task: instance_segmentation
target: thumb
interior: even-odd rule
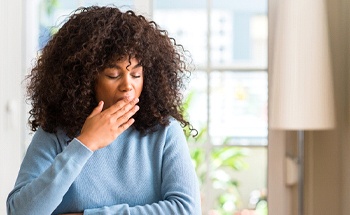
[[[97,105],[89,116],[88,118],[93,117],[98,114],[103,110],[104,103],[105,102],[101,101],[98,103],[98,107]]]

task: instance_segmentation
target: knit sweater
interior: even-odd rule
[[[41,128],[35,133],[22,163],[14,188],[10,193],[7,200],[7,213],[13,215],[42,215],[78,212],[86,214],[157,214],[168,215],[201,214],[200,201],[197,179],[189,154],[188,147],[181,127],[177,121],[171,120],[170,125],[161,127],[155,132],[143,135],[132,127],[123,132],[119,137],[106,147],[93,152],[75,138],[71,140],[63,132],[51,133],[45,132]]]

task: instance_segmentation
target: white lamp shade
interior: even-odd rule
[[[278,1],[279,5],[278,15],[276,22],[272,53],[272,58],[270,67],[272,74],[270,100],[270,107],[269,126],[273,129],[304,130],[329,129],[335,127],[334,110],[333,81],[332,76],[327,19],[324,0],[285,0],[283,1]]]

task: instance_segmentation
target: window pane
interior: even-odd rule
[[[192,73],[191,78],[185,97],[185,101],[188,106],[186,112],[188,112],[188,118],[195,128],[200,131],[207,128],[207,123],[207,98],[208,100],[206,82],[207,84],[207,76],[206,72],[200,71],[196,71]]]
[[[210,75],[210,96],[211,100],[210,107],[210,129],[209,131],[212,138],[213,144],[258,145],[266,145],[267,141],[267,72],[235,72],[229,71],[227,72],[212,72]]]
[[[247,0],[243,1],[237,0],[217,0],[212,1],[211,30],[211,62],[213,66],[260,67],[267,68],[267,0]]]
[[[167,1],[155,0],[154,3],[154,9],[153,13],[154,19],[162,28],[167,30],[170,36],[175,38],[178,43],[184,45],[185,49],[189,50],[195,63],[199,65],[205,65],[207,61],[207,54],[206,50],[207,44],[206,40],[207,36],[207,19],[206,6],[205,1],[201,1],[197,0],[193,1],[187,1],[183,0],[177,1]]]
[[[258,208],[261,201],[266,202],[267,164],[266,156],[267,152],[267,147],[225,147],[214,148],[211,155],[213,172],[212,173],[212,185],[213,189],[211,193],[205,195],[204,198],[214,195],[213,207],[212,211],[218,212],[212,214],[232,214],[243,209],[258,210],[261,212],[265,212],[266,207]],[[257,215],[262,215],[266,213],[253,213]]]

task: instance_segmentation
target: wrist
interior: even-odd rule
[[[85,146],[92,151],[94,151],[98,150],[98,149],[91,139],[92,138],[89,138],[83,135],[79,135],[79,136],[75,138],[77,139]]]

